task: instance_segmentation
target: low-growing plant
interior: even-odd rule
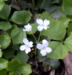
[[[64,59],[67,55],[69,51],[72,51],[72,17],[71,19],[72,13],[72,4],[71,0],[28,0],[30,1],[26,0],[0,0],[0,75],[30,75],[33,71],[33,62],[38,62],[36,63],[42,62],[43,67],[48,66],[49,66],[52,68],[58,68],[58,67],[60,64],[59,59]]]

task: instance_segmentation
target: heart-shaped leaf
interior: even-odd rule
[[[11,16],[11,21],[20,25],[27,24],[30,20],[32,15],[31,14],[29,11],[15,11],[12,17]]]
[[[0,34],[0,44],[2,49],[3,49],[7,48],[10,44],[11,40],[10,36],[6,33],[2,33],[4,34]]]
[[[0,58],[0,70],[6,69],[8,66],[8,61],[4,59]]]

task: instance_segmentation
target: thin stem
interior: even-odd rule
[[[36,60],[37,51],[36,50],[36,46],[35,48],[35,58]]]
[[[34,35],[33,33],[32,35],[34,38],[36,42],[37,45],[37,41],[35,36]]]
[[[32,0],[33,7],[34,9],[35,4],[34,0]]]
[[[38,42],[39,42],[41,35],[41,31],[39,35]]]
[[[36,60],[37,50],[36,52],[36,47],[33,49],[35,49],[34,54],[35,54],[35,58]],[[35,36],[34,35],[34,34],[31,35],[34,37],[36,43],[37,45],[37,41]]]

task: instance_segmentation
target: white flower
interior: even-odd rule
[[[21,51],[25,51],[27,55],[30,51],[31,53],[31,47],[33,47],[33,42],[28,40],[26,38],[24,39],[23,40],[24,45],[21,45],[20,48]]]
[[[23,31],[28,31],[28,32],[32,30],[32,26],[29,24],[27,25],[25,25]]]
[[[38,31],[42,31],[43,29],[47,30],[49,27],[50,21],[46,19],[44,20],[40,19],[36,19],[36,23],[38,24],[38,28],[37,26]]]
[[[37,44],[37,49],[39,49],[42,56],[46,56],[48,54],[46,53],[51,53],[52,51],[53,50],[49,47],[48,46],[48,41],[44,39],[42,42],[42,44],[38,43],[40,44]]]
[[[47,54],[52,52],[52,49],[50,47],[46,47],[42,49],[41,50],[40,52],[42,56],[46,56]]]

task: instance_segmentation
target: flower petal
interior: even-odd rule
[[[33,47],[33,42],[31,40],[28,45],[29,47]]]
[[[50,21],[46,19],[44,21],[44,25],[47,26],[50,24]]]
[[[36,48],[40,50],[42,49],[42,44],[37,44]]]
[[[46,51],[47,53],[51,53],[52,52],[52,48],[48,47],[47,46]]]
[[[31,31],[32,30],[32,26],[29,24],[24,26],[25,30],[24,28],[23,31]]]
[[[48,28],[48,26],[44,25],[43,27],[46,31]]]
[[[40,25],[37,27],[38,31],[42,31],[43,30],[43,26]]]
[[[25,51],[27,55],[29,52],[31,52],[31,49],[30,48],[26,48]]]
[[[44,47],[47,47],[48,46],[48,42],[45,38],[43,41],[42,39],[42,43]]]
[[[27,45],[28,45],[29,42],[27,38],[24,38],[23,41],[24,44]]]
[[[36,23],[39,25],[43,25],[43,20],[41,19],[36,19]]]
[[[20,48],[21,51],[24,51],[26,47],[25,45],[21,45]]]
[[[47,52],[45,50],[41,50],[40,53],[42,56],[46,56]]]

